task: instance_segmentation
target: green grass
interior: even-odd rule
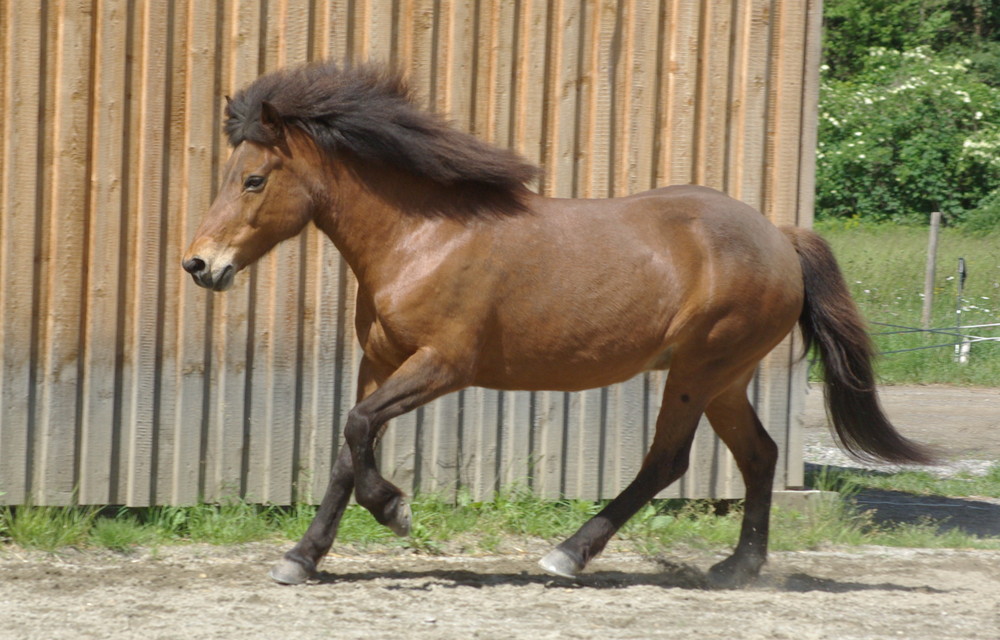
[[[232,502],[220,505],[103,510],[85,507],[21,507],[0,509],[0,538],[23,547],[54,550],[64,547],[89,547],[125,551],[138,547],[195,542],[215,544],[298,540],[316,511],[313,506],[274,507]],[[397,538],[360,506],[347,507],[336,544],[361,550],[407,548],[423,553],[489,553],[503,550],[505,542],[533,539],[554,542],[566,538],[604,505],[586,500],[543,500],[524,491],[512,490],[499,493],[493,501],[475,501],[460,496],[457,503],[432,494],[418,497],[413,504],[414,523],[410,538]],[[840,545],[876,545],[929,547],[1000,548],[1000,538],[979,538],[956,531],[940,532],[934,523],[876,525],[868,514],[855,512],[847,500],[829,500],[805,512],[776,509],[772,512],[771,547],[776,550],[805,550]],[[738,538],[742,514],[740,505],[726,502],[667,500],[645,506],[618,534],[626,543],[642,553],[668,553],[679,548],[724,550],[732,547]],[[959,496],[1000,496],[1000,464],[985,476],[937,479],[927,474],[909,472],[889,474],[828,470],[808,478],[814,487],[841,491],[846,496],[866,486],[914,493]]]
[[[895,473],[888,473],[855,469],[825,469],[819,474],[812,474],[807,480],[811,486],[837,492],[849,496],[862,489],[878,489],[903,492],[916,495],[932,496],[1000,498],[1000,464],[995,464],[985,475],[959,474],[954,477],[941,478],[923,471],[903,471]]]
[[[98,510],[93,507],[63,507],[27,505],[15,508],[3,508],[0,512],[0,539],[7,538],[23,546],[50,551],[69,546],[79,546],[85,544],[97,518]]]
[[[870,323],[875,342],[880,352],[893,352],[956,342],[952,336],[921,333],[891,333],[895,329],[874,323],[921,328],[924,278],[928,238],[928,228],[860,224],[854,221],[817,222],[816,230],[831,243],[855,300]],[[970,234],[954,229],[943,229],[939,239],[932,327],[945,329],[956,326],[958,258],[965,258],[968,273],[961,305],[961,324],[966,325],[1000,323],[1000,230],[985,234]],[[877,369],[881,381],[888,384],[935,383],[987,386],[1000,386],[1000,341],[973,344],[968,364],[956,364],[952,346],[886,354],[878,360]],[[986,337],[1000,337],[1000,327],[972,331]]]

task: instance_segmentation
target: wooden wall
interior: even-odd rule
[[[775,222],[811,225],[821,0],[61,0],[0,0],[0,503],[181,504],[234,497],[278,503],[319,498],[355,390],[354,373],[359,356],[352,330],[354,282],[332,245],[313,230],[273,251],[224,295],[200,290],[179,268],[181,254],[213,196],[228,151],[220,130],[223,97],[271,68],[318,58],[386,60],[403,68],[427,105],[489,141],[514,148],[547,169],[537,188],[553,196],[607,197],[671,183],[699,183],[719,188],[762,209]],[[520,483],[546,495],[612,496],[630,480],[650,439],[664,376],[651,374],[611,388],[575,394],[464,391],[395,421],[381,448],[384,471],[407,490],[464,490],[485,497],[498,485]],[[801,448],[795,419],[802,395],[803,371],[788,372],[794,347],[788,340],[765,362],[752,392],[762,418],[786,453],[777,485],[801,484]],[[743,491],[731,461],[706,428],[695,445],[695,467],[668,495],[737,497]]]

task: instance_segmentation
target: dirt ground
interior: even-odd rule
[[[321,579],[300,587],[282,587],[268,581],[265,573],[285,548],[268,543],[224,548],[199,545],[146,550],[131,555],[72,551],[58,555],[10,550],[0,551],[0,638],[52,639],[71,638],[237,638],[248,640],[271,638],[739,638],[848,639],[857,638],[960,639],[1000,639],[1000,552],[859,548],[773,553],[758,584],[736,592],[704,589],[704,571],[721,557],[700,553],[657,558],[639,557],[615,542],[576,583],[548,577],[537,568],[536,559],[547,549],[536,542],[512,543],[504,555],[475,557],[429,556],[406,552],[350,553],[340,549],[324,563]],[[918,386],[886,390],[886,409],[908,435],[948,449],[942,473],[981,468],[1000,458],[1000,392]],[[815,393],[807,402],[805,437],[808,461],[815,464],[838,464]],[[969,500],[951,508],[970,511],[969,522],[989,521],[1000,509],[996,502]],[[934,510],[918,500],[902,511]]]

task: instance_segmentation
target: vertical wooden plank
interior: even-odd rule
[[[634,21],[636,7],[634,2],[610,3],[606,10],[608,17],[608,43],[604,47],[608,52],[608,59],[602,66],[605,71],[608,98],[607,116],[608,128],[605,156],[610,159],[604,173],[604,197],[627,195],[631,145],[630,108],[633,101],[635,67],[638,63],[635,44]]]
[[[193,284],[178,269],[182,249],[174,246],[177,218],[182,215],[188,198],[189,180],[175,178],[183,176],[188,166],[187,157],[193,150],[189,143],[190,93],[188,61],[191,49],[195,46],[191,40],[194,27],[188,19],[190,2],[174,2],[168,15],[167,35],[170,54],[164,62],[167,66],[163,113],[170,132],[164,142],[166,156],[162,164],[162,173],[157,179],[162,183],[163,199],[159,230],[162,235],[156,313],[159,322],[156,358],[154,364],[157,401],[154,410],[154,438],[151,453],[151,505],[163,502],[173,503],[176,498],[175,464],[179,457],[178,448],[184,441],[185,432],[177,429],[175,409],[181,390],[177,374],[177,359],[183,351],[177,340],[177,300],[180,294],[177,286]],[[199,430],[200,405],[188,417],[191,421],[188,431],[198,434]],[[211,90],[213,83],[203,81],[214,76],[210,73],[202,76],[203,82]],[[197,465],[193,463],[191,477],[197,480]],[[191,452],[194,463],[200,453],[197,448]],[[210,25],[212,20],[203,18]]]
[[[545,146],[542,156],[546,173],[542,188],[545,195],[561,197],[574,196],[577,108],[578,100],[577,83],[579,75],[578,56],[582,36],[582,10],[578,4],[560,0],[550,5],[547,35],[548,45],[546,60],[544,120],[542,135]]]
[[[471,84],[469,105],[470,113],[470,132],[482,139],[491,143],[496,140],[495,135],[496,114],[494,110],[498,101],[497,86],[499,35],[496,28],[499,20],[499,8],[496,3],[489,0],[482,0],[475,3],[473,23],[475,30],[472,34],[473,45],[471,71]]]
[[[469,470],[472,476],[471,484],[473,495],[483,500],[491,500],[498,485],[497,465],[500,445],[498,427],[501,423],[499,413],[499,391],[475,388],[468,395],[474,409],[471,413],[473,437],[467,448],[471,457]]]
[[[537,451],[536,470],[534,474],[534,489],[542,496],[552,498],[567,496],[567,466],[564,462],[569,450],[564,446],[566,432],[569,427],[567,411],[571,394],[551,392],[536,393],[535,431]]]
[[[641,375],[609,389],[607,413],[608,417],[606,450],[600,486],[600,497],[613,497],[622,491],[634,478],[645,453],[642,441],[643,419],[643,407],[646,385],[645,376]]]
[[[424,409],[424,424],[419,472],[421,479],[421,490],[433,492],[449,493],[457,489],[461,470],[459,456],[459,435],[461,415],[461,394],[454,393],[437,400]]]
[[[391,62],[392,52],[396,44],[393,28],[393,0],[372,0],[366,12],[366,19],[357,26],[364,32],[365,48],[358,51],[361,60],[374,60],[382,62]]]
[[[809,0],[806,14],[805,37],[803,57],[803,75],[801,93],[802,97],[801,122],[799,136],[799,189],[795,225],[808,228],[812,227],[815,196],[816,157],[818,124],[817,120],[820,82],[819,71],[822,54],[821,40],[822,28],[822,0]]]
[[[121,230],[127,223],[123,200],[123,173],[127,160],[123,156],[127,133],[125,123],[127,95],[126,68],[128,33],[128,9],[125,1],[107,0],[99,3],[95,16],[93,101],[90,106],[93,125],[90,141],[93,158],[90,176],[89,228],[87,234],[86,302],[81,323],[83,327],[83,375],[80,382],[81,424],[79,447],[80,465],[79,502],[86,504],[105,504],[112,501],[115,493],[112,489],[113,466],[118,462],[114,454],[115,395],[117,391],[119,292],[124,270],[119,249]]]
[[[701,19],[700,52],[699,56],[696,135],[695,183],[723,190],[725,181],[725,153],[728,104],[730,104],[729,81],[731,4],[730,0],[711,0],[703,5],[704,14]]]
[[[693,133],[698,64],[700,11],[697,3],[680,0],[668,0],[664,6],[663,24],[666,56],[665,67],[666,78],[661,80],[661,118],[657,178],[657,184],[685,184],[695,181],[694,164],[695,158]]]
[[[655,0],[639,0],[633,4],[627,4],[622,28],[623,49],[618,58],[618,81],[630,87],[629,101],[620,100],[618,110],[622,113],[616,137],[620,151],[616,152],[616,172],[613,177],[612,192],[616,195],[624,195],[656,187],[654,179],[654,148],[657,106],[657,80],[659,41],[658,23],[659,3]]]
[[[0,120],[0,217],[0,487],[4,487],[0,503],[19,504],[26,500],[32,487],[36,390],[33,386],[35,337],[34,318],[36,302],[36,246],[40,240],[35,233],[42,176],[40,170],[40,141],[44,131],[39,117],[46,75],[46,44],[43,38],[46,10],[36,3],[28,7],[5,1],[0,7],[0,106],[6,116]]]
[[[351,27],[348,19],[349,9],[353,2],[346,2],[339,0],[318,0],[316,4],[315,13],[314,39],[316,50],[314,57],[318,59],[331,58],[341,63],[349,59],[348,46],[349,34]]]
[[[68,504],[75,499],[78,468],[75,446],[80,415],[77,391],[80,380],[81,314],[85,262],[86,212],[80,216],[79,203],[87,201],[88,138],[91,19],[88,2],[80,1],[59,5],[49,14],[50,26],[52,75],[46,117],[51,119],[51,137],[45,160],[48,171],[43,225],[41,303],[38,428],[38,461],[35,478],[39,503]]]
[[[230,499],[241,495],[246,489],[246,458],[249,454],[249,422],[251,408],[248,393],[248,369],[251,365],[253,332],[251,319],[253,312],[251,292],[255,266],[238,277],[234,288],[222,295],[212,295],[211,354],[209,421],[212,426],[207,445],[203,494],[205,499],[212,501]],[[224,45],[220,48],[223,53],[222,85],[224,94],[230,95],[256,78],[261,71],[260,46],[261,7],[257,2],[242,0],[226,4],[223,19]],[[221,142],[220,148],[226,149],[227,142]]]
[[[771,0],[739,0],[738,20],[734,27],[733,99],[730,105],[730,122],[726,192],[761,211],[763,206],[762,191],[765,167],[766,123],[768,92],[769,55],[771,36]]]
[[[129,229],[129,244],[126,255],[130,270],[127,292],[124,350],[121,446],[123,461],[121,479],[125,484],[120,494],[128,505],[145,506],[155,500],[155,483],[160,393],[158,363],[161,320],[158,302],[162,294],[162,235],[167,197],[165,181],[171,128],[168,124],[168,104],[172,85],[169,71],[172,60],[171,25],[171,8],[167,2],[149,2],[136,7],[133,94],[136,100],[131,127],[137,134],[130,137],[132,166],[129,209],[136,212]]]
[[[530,444],[532,436],[531,409],[533,394],[526,392],[508,392],[503,394],[504,410],[502,416],[502,440],[500,454],[500,467],[499,471],[501,487],[522,490],[528,488],[528,481],[532,474],[533,460]]]
[[[448,25],[439,36],[439,57],[447,67],[447,72],[439,81],[438,93],[440,97],[438,110],[451,120],[456,127],[464,131],[472,131],[473,119],[473,99],[475,66],[471,63],[478,53],[476,35],[474,28],[476,5],[468,2],[451,1],[442,3],[442,12],[447,11],[448,16],[442,15],[442,25]]]
[[[778,0],[775,4],[776,33],[772,41],[772,58],[774,62],[772,71],[768,136],[767,164],[769,171],[765,214],[777,225],[795,223],[798,200],[798,181],[789,177],[797,175],[800,161],[799,153],[803,103],[802,96],[804,75],[803,71],[807,13],[805,3],[789,0]]]
[[[518,38],[523,37],[516,29],[516,3],[496,1],[491,5],[492,28],[496,30],[498,38],[495,47],[495,71],[491,85],[496,96],[491,111],[493,120],[490,126],[492,133],[491,141],[501,147],[511,147],[511,126],[514,107],[513,98],[512,76],[517,55]]]
[[[575,196],[587,198],[607,197],[608,177],[612,164],[610,142],[614,113],[611,107],[613,84],[611,61],[616,57],[617,51],[613,51],[616,22],[615,2],[602,1],[593,3],[584,3],[578,55],[577,100],[578,110],[574,135],[575,159],[573,190]]]
[[[548,15],[549,3],[541,0],[526,0],[518,4],[520,11],[517,24],[519,36],[512,80],[513,103],[510,146],[534,163],[542,164],[548,145],[544,133],[546,106],[546,77],[549,61],[546,52]]]
[[[433,89],[433,79],[439,70],[433,62],[436,31],[436,3],[432,0],[403,0],[400,4],[398,16],[398,29],[395,65],[406,74],[409,83],[423,105],[430,109],[434,108],[432,97]]]
[[[162,366],[158,456],[157,499],[159,503],[192,504],[202,498],[206,431],[211,427],[206,412],[206,378],[211,362],[206,353],[211,294],[195,285],[179,268],[182,255],[211,202],[213,194],[213,168],[225,159],[216,157],[226,151],[218,143],[218,128],[222,108],[218,81],[219,57],[217,53],[218,16],[216,5],[190,0],[176,5],[174,19],[175,57],[171,121],[177,123],[171,142],[170,174],[184,178],[170,181],[167,227],[168,248],[164,256]]]

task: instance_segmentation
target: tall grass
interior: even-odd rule
[[[1000,341],[972,344],[970,362],[962,364],[955,362],[953,345],[957,339],[949,335],[925,333],[898,333],[898,329],[884,325],[921,328],[928,228],[861,224],[855,221],[818,222],[816,230],[830,242],[855,299],[868,321],[878,349],[884,354],[876,365],[882,382],[891,384],[914,383],[941,383],[1000,387]],[[939,241],[935,279],[932,327],[950,331],[960,323],[964,326],[1000,322],[1000,230],[982,234],[969,234],[956,229],[943,229]],[[958,300],[958,258],[965,258],[968,276],[961,301]],[[969,333],[990,337],[1000,337],[999,328],[973,329]],[[943,344],[948,346],[923,349]]]

